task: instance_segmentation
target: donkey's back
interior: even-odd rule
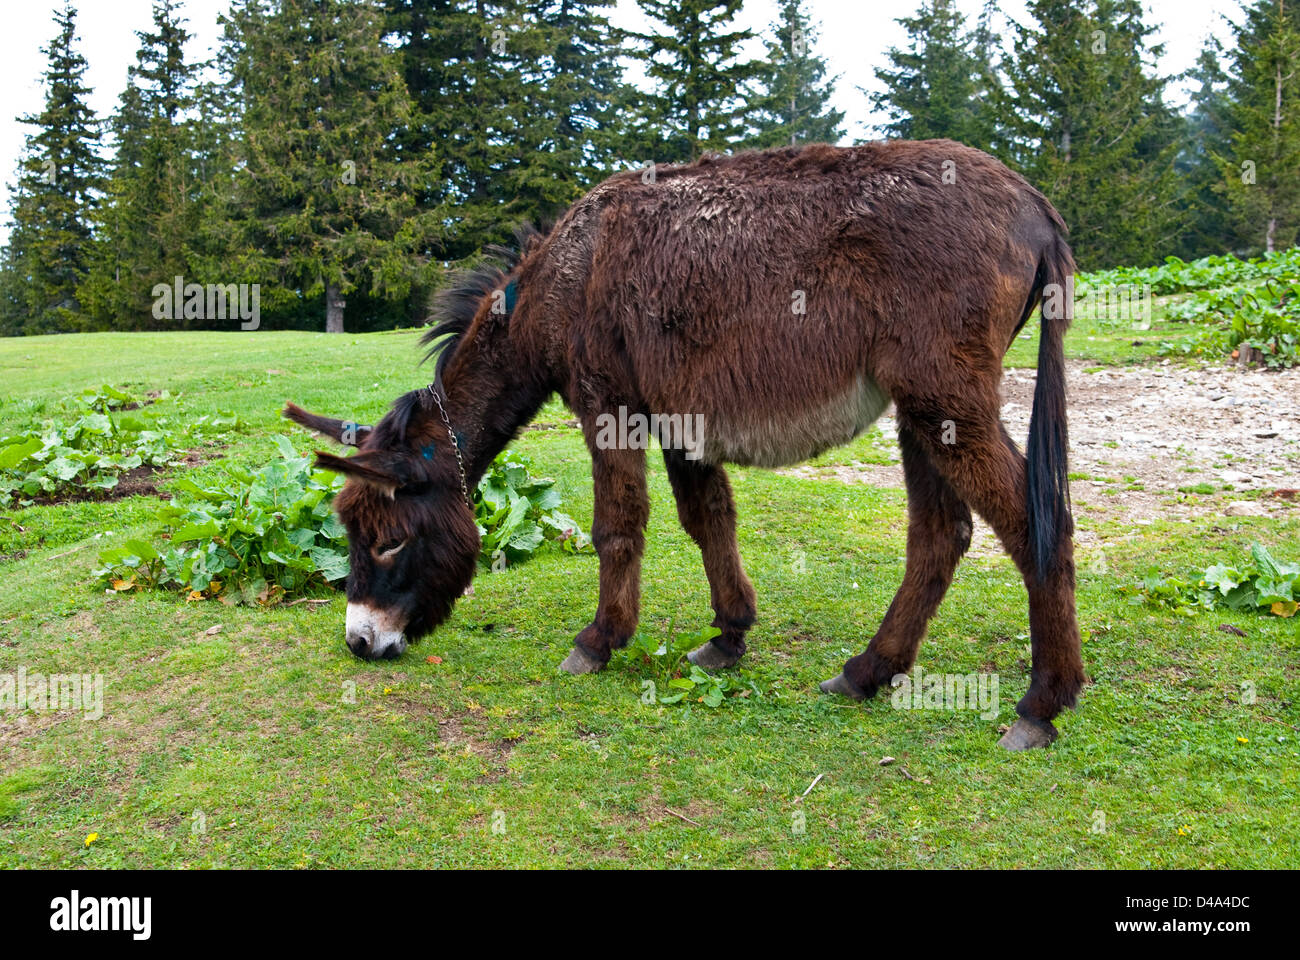
[[[555,282],[572,288],[555,298],[568,322],[560,336],[572,344],[569,399],[581,413],[580,383],[617,364],[629,408],[671,415],[701,415],[706,426],[703,457],[709,461],[774,466],[798,462],[858,435],[885,410],[900,381],[911,383],[918,355],[945,356],[996,367],[1034,293],[1039,260],[1056,235],[1055,213],[1037,190],[988,155],[950,141],[891,141],[846,148],[821,145],[748,153],[616,175],[575,206],[548,239],[550,259],[571,269],[556,271]]]

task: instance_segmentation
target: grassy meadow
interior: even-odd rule
[[[1150,564],[1179,573],[1246,556],[1253,541],[1295,561],[1300,520],[1245,517],[1128,527],[1081,510],[1076,522],[1104,545],[1104,564],[1080,555],[1079,610],[1089,680],[1078,709],[1057,719],[1062,737],[1048,750],[1013,756],[995,746],[1029,680],[1026,594],[1008,557],[968,556],[920,651],[923,670],[1000,676],[998,714],[893,708],[885,695],[862,706],[818,693],[816,685],[864,647],[902,578],[906,517],[903,491],[734,468],[742,556],[759,595],[759,617],[742,670],[759,693],[720,705],[642,703],[649,666],[623,651],[602,674],[572,678],[555,669],[596,609],[597,558],[548,549],[504,572],[482,573],[449,622],[394,662],[362,663],[343,647],[343,596],[321,603],[242,608],[160,592],[108,595],[91,577],[98,551],[129,536],[153,537],[158,496],[0,509],[0,673],[103,673],[106,684],[103,718],[34,710],[0,713],[0,867],[382,867],[547,866],[897,868],[934,867],[1291,867],[1300,846],[1300,620],[1214,611],[1189,617],[1129,602],[1116,588],[1137,582]],[[71,398],[89,385],[169,392],[172,417],[233,410],[244,425],[155,479],[218,477],[227,462],[256,467],[276,456],[276,434],[303,451],[326,445],[278,417],[287,399],[316,411],[373,423],[397,394],[422,383],[414,330],[380,334],[242,333],[97,334],[0,340],[0,435],[74,417]],[[679,526],[661,459],[648,455],[652,508],[643,573],[642,630],[661,639],[709,624],[708,588],[698,551]],[[563,489],[566,510],[590,529],[590,458],[564,407],[553,401],[515,445]],[[1161,333],[1075,325],[1066,352],[1102,364],[1142,362]],[[1007,362],[1033,366],[1037,321]],[[854,442],[868,461],[883,444],[876,430]]]

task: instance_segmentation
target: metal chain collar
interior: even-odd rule
[[[433,397],[446,427],[451,444],[455,453],[459,471],[462,493],[465,502],[472,512],[473,508],[468,492],[467,476],[461,451],[440,394],[432,382],[427,388]]]

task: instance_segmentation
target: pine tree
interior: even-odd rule
[[[439,225],[437,210],[417,211],[416,192],[439,175],[432,151],[404,153],[394,134],[408,124],[412,112],[398,57],[383,41],[384,23],[375,3],[334,0],[276,0],[271,5],[252,0],[229,11],[224,61],[229,65],[231,95],[241,97],[225,213],[231,237],[224,260],[224,282],[262,283],[261,300],[272,312],[323,297],[327,332],[342,332],[347,295],[355,292],[390,301],[404,301],[425,267],[416,255]]]
[[[754,35],[748,30],[728,29],[742,5],[742,0],[637,0],[639,8],[664,29],[635,37],[644,44],[633,55],[646,63],[646,73],[657,87],[645,100],[632,142],[648,162],[687,162],[707,151],[724,151],[735,145],[745,133],[747,107],[741,98],[742,87],[758,74],[757,64],[739,61],[739,46]]]
[[[835,80],[826,78],[826,61],[810,52],[818,33],[817,27],[810,24],[801,0],[782,0],[779,20],[771,25],[772,35],[767,41],[768,58],[756,64],[757,78],[748,91],[749,118],[752,129],[743,146],[760,148],[816,142],[836,143],[843,135],[842,125],[844,114],[830,106]]]
[[[398,156],[421,161],[437,156],[438,170],[426,183],[414,185],[417,208],[423,212],[445,210],[452,228],[443,235],[430,237],[431,253],[447,261],[472,256],[485,242],[502,239],[509,231],[499,192],[494,189],[497,173],[517,160],[521,152],[511,144],[506,132],[515,125],[517,111],[509,110],[521,87],[508,38],[521,28],[516,3],[484,0],[385,0],[385,28],[397,44],[402,72],[411,100],[410,120],[398,133]]]
[[[398,135],[404,156],[436,152],[442,169],[417,196],[421,210],[444,209],[452,228],[427,252],[447,261],[474,256],[483,245],[508,239],[515,223],[552,218],[608,173],[623,155],[621,112],[628,100],[619,60],[621,37],[605,15],[612,0],[384,0],[386,27],[402,57],[403,75],[414,105],[411,122]]]
[[[1181,228],[1179,183],[1172,164],[1177,150],[1175,118],[1162,99],[1166,80],[1149,73],[1148,63],[1162,52],[1147,41],[1153,29],[1144,24],[1139,0],[1034,0],[1028,5],[1035,22],[1017,27],[1013,59],[1008,68],[1014,111],[1008,122],[1015,139],[1010,150],[1012,163],[1051,199],[1071,228],[1071,244],[1081,265],[1088,270],[1123,263],[1148,263],[1160,258]]]
[[[190,276],[191,250],[200,217],[200,177],[192,134],[196,76],[201,65],[185,61],[184,47],[190,36],[175,0],[154,0],[152,31],[136,31],[141,45],[117,110],[109,124],[116,145],[106,199],[98,218],[95,264],[83,288],[83,300],[100,325],[137,328],[162,325],[172,329],[184,321],[156,321],[151,314],[152,290],[156,283],[172,283],[175,276]]]
[[[875,108],[885,111],[891,120],[882,127],[887,136],[909,139],[948,138],[986,150],[993,140],[980,94],[989,80],[988,62],[974,52],[973,37],[965,32],[965,19],[952,0],[926,0],[914,16],[897,19],[910,36],[907,50],[891,48],[886,54],[894,68],[877,68],[875,74],[887,89],[870,95]]]
[[[1233,26],[1236,44],[1230,55],[1227,120],[1231,129],[1230,146],[1221,160],[1230,221],[1241,244],[1251,251],[1271,251],[1296,244],[1300,225],[1300,12],[1300,0],[1259,0],[1246,9],[1244,23]]]
[[[1006,151],[1007,133],[1002,117],[1006,110],[1008,97],[1004,88],[1001,67],[1005,56],[1000,29],[1005,30],[1006,17],[1001,13],[996,0],[987,0],[970,36],[970,54],[975,65],[972,107],[965,143],[999,156]],[[1001,23],[996,23],[994,17],[1001,17]]]
[[[42,48],[49,61],[43,77],[47,90],[44,108],[40,114],[21,117],[19,121],[37,129],[28,137],[12,202],[9,242],[2,263],[0,306],[5,312],[2,322],[5,332],[42,333],[76,330],[83,323],[77,293],[91,257],[92,232],[90,219],[103,186],[102,161],[97,152],[100,135],[99,125],[86,101],[91,91],[83,82],[88,63],[76,48],[76,11],[69,1],[54,16],[58,34],[48,47]]]
[[[1223,253],[1232,247],[1232,231],[1227,222],[1222,165],[1230,146],[1226,76],[1221,67],[1222,45],[1211,36],[1194,65],[1184,76],[1196,83],[1187,115],[1183,119],[1182,147],[1175,166],[1187,187],[1188,217],[1174,253],[1185,259],[1194,259],[1210,253]]]
[[[523,144],[533,167],[526,176],[533,181],[540,175],[558,188],[536,199],[539,215],[551,215],[578,198],[587,188],[603,179],[622,161],[624,124],[619,112],[631,91],[623,81],[620,59],[626,37],[610,24],[606,12],[617,0],[533,0],[525,5],[526,33],[537,35],[535,67],[523,70],[527,125]],[[518,191],[526,198],[528,189]]]

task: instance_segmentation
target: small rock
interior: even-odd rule
[[[895,758],[891,756],[885,756],[878,762],[880,766],[887,766],[895,762]]]
[[[222,624],[218,624],[208,628],[204,633],[209,636],[213,636],[217,634],[222,630],[223,626]]]
[[[1261,516],[1266,515],[1266,511],[1263,505],[1257,501],[1233,501],[1227,505],[1224,512],[1226,516]]]
[[[1236,471],[1224,471],[1219,476],[1220,480],[1225,483],[1236,485],[1249,485],[1253,483],[1254,479],[1251,475]]]

